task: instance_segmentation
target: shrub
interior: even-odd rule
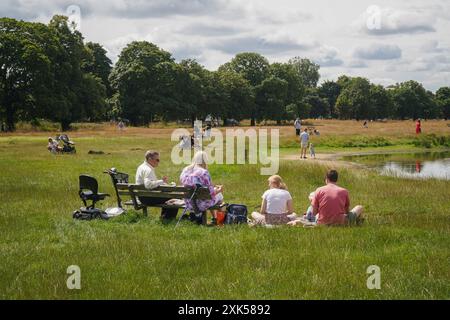
[[[419,147],[429,148],[442,146],[449,147],[450,147],[450,136],[439,136],[435,134],[429,134],[427,135],[421,135],[416,138],[412,142],[414,146]]]

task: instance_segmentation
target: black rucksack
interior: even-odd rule
[[[73,218],[76,219],[83,220],[102,219],[106,220],[109,218],[105,211],[95,208],[85,208],[83,207],[73,212]]]
[[[248,215],[247,207],[244,205],[235,204],[231,204],[229,205],[228,205],[226,210],[227,212],[225,220],[225,224],[239,224],[243,223],[246,224],[247,222],[247,213]]]

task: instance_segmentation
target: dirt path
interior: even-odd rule
[[[282,160],[298,161],[302,161],[312,163],[316,163],[328,166],[352,167],[363,167],[362,165],[355,163],[342,160],[339,160],[339,158],[345,155],[353,155],[354,153],[347,153],[341,152],[343,153],[326,153],[316,154],[316,159],[311,159],[308,155],[308,159],[301,159],[299,154],[291,155],[286,155],[281,157]]]

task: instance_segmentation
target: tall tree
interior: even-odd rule
[[[341,90],[341,86],[336,82],[327,80],[320,85],[318,89],[318,95],[322,98],[326,99],[328,103],[329,109],[329,114],[333,119],[336,115],[335,108],[336,102],[340,94]]]
[[[260,120],[276,120],[277,124],[281,124],[281,120],[287,119],[286,102],[288,91],[288,82],[282,79],[278,78],[274,76],[270,76],[270,77],[264,80],[260,85],[256,87],[256,102],[259,107],[257,117]]]
[[[69,26],[68,18],[64,16],[56,15],[51,19],[49,25],[50,29],[56,34],[59,42],[64,49],[53,59],[52,64],[54,68],[53,82],[47,85],[51,88],[53,92],[52,96],[47,105],[49,109],[45,112],[50,119],[60,122],[62,131],[70,130],[70,124],[87,116],[86,109],[100,107],[96,105],[83,105],[82,100],[86,97],[82,97],[83,92],[88,95],[90,92],[82,89],[86,85],[84,81],[90,81],[89,86],[93,84],[92,79],[85,78],[81,67],[84,60],[87,56],[87,52],[83,42],[83,38],[80,32],[75,30]]]
[[[246,52],[237,54],[231,61],[219,67],[219,71],[228,71],[235,72],[243,76],[251,85],[253,90],[264,81],[267,77],[269,73],[269,63],[267,59],[258,53]],[[251,126],[255,125],[256,113],[257,105],[255,104],[253,109],[251,113]]]
[[[349,85],[351,83],[352,77],[350,77],[346,75],[342,75],[340,76],[339,76],[336,82],[340,87],[342,91],[347,85]]]
[[[394,113],[397,118],[404,119],[411,118],[415,119],[420,118],[434,118],[439,116],[439,111],[432,95],[429,94],[421,84],[415,81],[408,81],[396,85],[394,88],[389,90],[389,92],[392,98],[394,109]]]
[[[380,119],[384,118],[393,117],[393,109],[392,102],[388,93],[384,87],[380,85],[371,84],[370,91],[370,99],[371,111],[368,117],[373,119],[377,118]]]
[[[339,96],[336,103],[336,111],[340,119],[363,119],[370,118],[373,113],[370,98],[370,83],[367,79],[358,77],[356,78],[352,78],[342,91]]]
[[[330,114],[330,108],[327,99],[320,96],[317,89],[309,88],[303,100],[303,104],[308,105],[309,113],[308,117],[315,118],[323,117],[327,118]]]
[[[294,57],[287,62],[291,64],[301,78],[304,85],[310,88],[315,88],[320,78],[319,69],[320,71],[320,66],[317,64],[306,58]]]
[[[440,113],[445,119],[449,119],[450,117],[450,87],[441,87],[441,88],[437,90],[435,97],[436,102],[440,109]]]
[[[41,101],[36,98],[45,97],[46,85],[51,78],[51,62],[48,56],[49,51],[53,50],[57,51],[58,44],[53,34],[42,24],[25,22],[7,18],[1,18],[0,23],[0,101],[1,114],[6,124],[6,130],[11,131],[15,130],[15,123],[19,114],[24,118],[35,117],[38,111]]]
[[[302,79],[295,69],[291,64],[283,63],[275,63],[270,66],[270,74],[280,79],[285,80],[288,84],[288,92],[286,102],[290,104],[294,103],[298,103],[302,99],[304,95],[306,90],[304,85]]]
[[[247,80],[241,75],[234,72],[225,71],[217,72],[217,73],[220,80],[221,88],[224,95],[225,104],[218,113],[224,120],[228,118],[233,118],[239,121],[250,116],[254,102],[253,91],[251,86]]]
[[[85,61],[83,61],[82,69],[86,73],[90,73],[101,79],[102,83],[106,89],[106,93],[109,98],[112,94],[112,90],[109,81],[109,75],[112,69],[112,64],[111,60],[107,56],[107,52],[99,43],[88,42],[85,46],[87,51],[87,55]]]
[[[171,69],[167,67],[164,63],[175,64],[171,54],[146,41],[134,41],[125,47],[119,55],[119,59],[112,71],[110,76],[110,80],[112,88],[117,91],[115,104],[121,107],[122,116],[130,120],[133,125],[147,125],[154,115],[160,113],[161,99],[163,97],[164,87],[167,88],[167,83],[161,85],[160,81],[164,76],[164,72]],[[169,97],[164,97],[167,99],[176,93],[174,92],[169,92]]]
[[[205,88],[208,84],[208,71],[194,59],[185,59],[180,62],[181,70],[180,76],[178,80],[179,84],[177,89],[181,94],[179,115],[183,115],[183,119],[190,118],[193,126],[195,119],[204,119],[211,111],[206,100],[206,90]]]

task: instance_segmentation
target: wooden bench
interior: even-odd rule
[[[128,176],[127,174],[109,170],[104,173],[108,173],[112,179],[118,201],[118,206],[122,208],[122,197],[128,197],[130,200],[123,202],[124,205],[133,206],[135,210],[143,210],[144,216],[148,216],[148,207],[151,207],[185,209],[185,204],[163,204],[145,205],[139,201],[139,197],[172,199],[176,199],[180,200],[184,199],[201,200],[211,200],[210,190],[206,187],[200,187],[168,186],[164,185],[153,189],[146,189],[145,186],[128,183]],[[208,210],[217,210],[223,208],[226,204],[222,203],[209,208]],[[193,201],[196,213],[200,212],[196,206],[196,201]],[[203,214],[203,223],[206,224],[206,214]]]

